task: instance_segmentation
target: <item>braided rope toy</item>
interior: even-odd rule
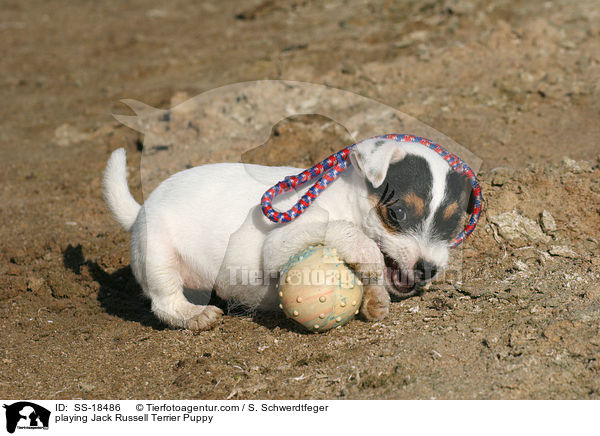
[[[288,176],[265,192],[261,199],[262,210],[266,217],[277,223],[286,223],[292,221],[304,212],[329,184],[333,182],[350,164],[349,156],[358,142],[335,153],[316,165],[294,176]],[[466,163],[457,156],[449,152],[439,145],[425,138],[412,135],[400,134],[387,134],[368,139],[389,139],[404,142],[420,143],[439,154],[450,166],[453,170],[466,176],[470,182],[474,198],[474,207],[468,223],[455,239],[452,248],[456,247],[462,243],[464,239],[470,235],[477,225],[482,209],[482,198],[481,189],[474,172]],[[282,193],[289,191],[315,178],[323,173],[323,175],[300,199],[292,208],[284,212],[277,211],[272,205],[274,198]]]

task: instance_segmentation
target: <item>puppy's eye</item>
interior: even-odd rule
[[[394,224],[399,224],[406,219],[407,215],[406,216],[406,212],[403,208],[397,207],[395,208],[388,208],[387,212],[389,220]]]

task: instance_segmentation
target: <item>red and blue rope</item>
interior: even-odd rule
[[[350,164],[349,156],[355,146],[361,143],[357,143],[338,151],[321,162],[297,175],[287,177],[266,191],[261,198],[262,210],[266,217],[277,223],[286,223],[292,221],[304,212],[329,184],[333,182]],[[471,184],[474,200],[473,211],[468,223],[456,238],[452,247],[458,246],[464,239],[470,235],[476,226],[482,211],[482,198],[481,189],[475,174],[471,168],[457,156],[449,152],[439,145],[425,138],[411,135],[399,134],[388,134],[369,139],[387,139],[402,142],[408,142],[419,143],[431,149],[440,155],[450,166],[453,170],[465,175]],[[276,196],[296,188],[317,177],[323,175],[300,199],[292,208],[284,212],[280,212],[273,208],[272,202]]]

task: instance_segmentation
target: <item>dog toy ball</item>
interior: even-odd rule
[[[363,286],[360,280],[338,255],[335,249],[320,245],[309,247],[303,251],[291,257],[281,272],[278,287],[280,302],[280,307],[288,317],[297,322],[312,332],[324,332],[347,323],[357,314],[361,304],[363,293]]]

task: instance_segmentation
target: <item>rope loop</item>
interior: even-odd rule
[[[312,167],[307,169],[296,175],[288,176],[265,192],[261,199],[261,207],[264,214],[269,220],[278,223],[286,223],[292,221],[304,212],[310,205],[351,163],[349,159],[350,154],[359,142],[337,152]],[[473,211],[467,224],[454,241],[452,248],[456,247],[462,243],[464,239],[470,235],[476,226],[482,211],[482,198],[481,189],[475,174],[471,168],[457,156],[449,152],[439,145],[428,139],[412,135],[400,134],[390,134],[368,139],[385,139],[406,142],[419,143],[431,149],[440,155],[454,171],[465,175],[471,184],[474,200]],[[276,196],[302,185],[322,175],[306,192],[293,207],[283,213],[273,208],[272,202]]]

